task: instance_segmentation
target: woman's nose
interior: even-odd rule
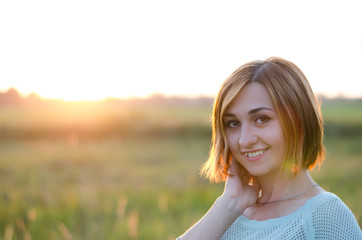
[[[257,141],[257,137],[252,127],[247,125],[245,125],[241,127],[241,129],[239,141],[239,145],[242,147],[248,147],[256,143]]]

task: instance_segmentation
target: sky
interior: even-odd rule
[[[362,18],[360,1],[342,0],[273,1],[259,0],[255,1],[173,0],[134,0],[130,1],[88,0],[64,0],[60,1],[48,0],[5,0],[0,2],[0,92],[14,87],[25,96],[35,91],[40,97],[69,100],[97,100],[110,97],[121,98],[133,96],[142,97],[158,93],[168,96],[215,96],[223,80],[243,63],[257,59],[264,59],[271,56],[278,56],[292,61],[302,69],[316,93],[331,96],[362,97]]]

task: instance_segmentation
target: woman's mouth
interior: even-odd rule
[[[243,154],[247,159],[252,161],[261,158],[268,149],[260,149],[262,150],[257,150],[253,151],[243,152]]]

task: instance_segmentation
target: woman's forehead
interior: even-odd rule
[[[272,100],[265,86],[259,83],[250,83],[244,86],[229,105],[224,113],[248,113],[253,110],[261,108],[274,109]]]

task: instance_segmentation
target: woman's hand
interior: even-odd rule
[[[229,169],[229,175],[226,180],[224,192],[221,198],[224,198],[231,203],[233,207],[242,211],[256,203],[260,190],[260,186],[256,178],[250,175],[246,169],[242,166],[232,157]]]
[[[229,175],[226,181],[224,192],[215,202],[214,204],[204,217],[185,233],[181,238],[183,240],[215,240],[220,239],[225,232],[229,227],[244,211],[248,207],[254,204],[257,200],[260,188],[258,182],[236,161],[232,158],[229,170]],[[254,181],[252,185],[248,185],[251,179]]]

